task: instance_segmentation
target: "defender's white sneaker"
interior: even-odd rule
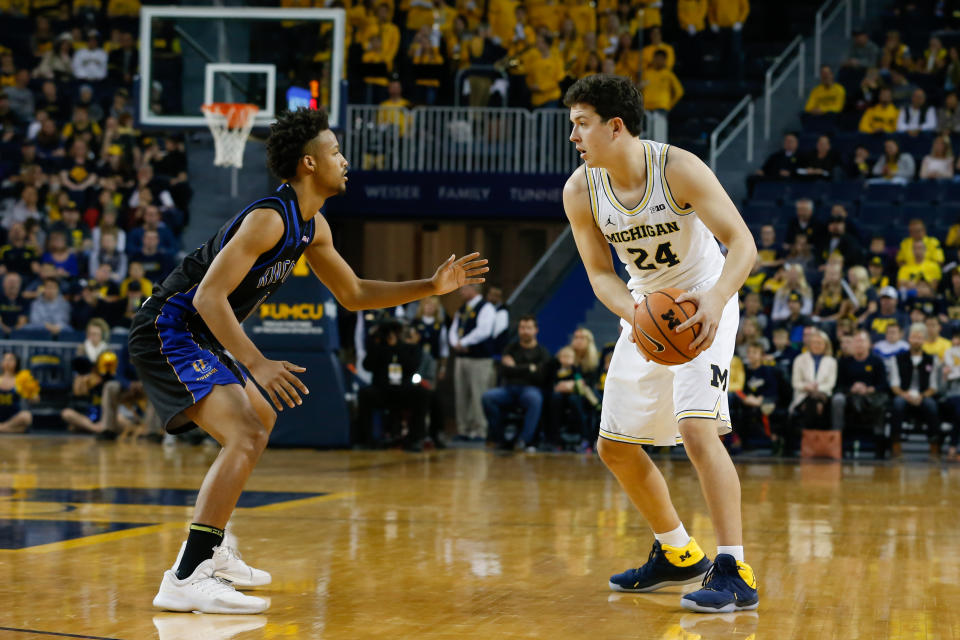
[[[178,579],[174,570],[166,570],[159,591],[153,601],[155,607],[171,611],[231,614],[252,614],[264,612],[269,606],[267,600],[239,593],[232,584],[223,578],[215,577],[215,573],[228,562],[228,552],[222,547],[215,547],[213,558],[203,561],[192,574],[183,580]]]
[[[232,546],[223,546],[218,547],[225,550],[225,563],[217,569],[215,576],[228,580],[237,588],[248,588],[264,586],[271,583],[272,578],[269,572],[251,567],[244,562],[239,552]]]
[[[217,548],[225,550],[223,564],[218,566],[215,576],[229,581],[238,589],[264,586],[271,583],[272,577],[269,572],[251,567],[245,563],[235,545],[236,537],[226,536],[223,544]],[[173,567],[174,572],[178,567],[186,546],[184,541]],[[229,540],[235,544],[228,544]]]

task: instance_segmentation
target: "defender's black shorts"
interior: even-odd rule
[[[202,399],[217,385],[237,384],[245,386],[245,376],[237,363],[217,344],[211,340],[195,334],[186,326],[183,309],[151,298],[146,301],[134,318],[128,340],[130,357],[147,394],[167,432],[173,434],[185,432],[197,426],[181,413]]]

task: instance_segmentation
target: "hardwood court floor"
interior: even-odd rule
[[[638,596],[608,591],[607,576],[645,560],[653,538],[596,457],[577,455],[500,455],[478,450],[449,450],[436,453],[267,451],[248,485],[250,497],[233,521],[247,561],[273,572],[274,582],[265,592],[273,607],[262,616],[220,616],[161,613],[150,606],[163,569],[173,563],[191,512],[187,504],[214,452],[202,447],[108,444],[77,438],[7,437],[0,442],[0,583],[0,639],[67,637],[141,640],[423,638],[431,640],[529,638],[706,640],[710,638],[799,639],[859,638],[960,639],[960,467],[928,464],[740,463],[748,559],[759,575],[762,602],[758,613],[704,616],[683,612],[678,589]],[[712,556],[715,543],[696,479],[688,462],[660,462],[688,529]]]

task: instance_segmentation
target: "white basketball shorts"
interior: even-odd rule
[[[629,338],[632,329],[622,320],[622,330],[614,351],[605,383],[600,424],[600,437],[615,441],[634,444],[673,445],[683,442],[679,432],[679,421],[685,418],[718,418],[718,431],[721,435],[731,432],[727,392],[730,365],[734,352],[739,320],[738,296],[733,295],[725,307],[715,338],[710,347],[691,361],[680,365],[668,366],[650,362],[643,357]]]

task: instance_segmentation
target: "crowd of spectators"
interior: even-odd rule
[[[932,456],[938,457],[944,440],[949,445],[948,458],[956,459],[960,420],[956,411],[960,357],[960,225],[953,226],[944,242],[928,234],[923,220],[910,220],[907,235],[897,246],[889,247],[882,234],[863,237],[842,206],[831,207],[827,218],[817,217],[813,200],[799,199],[785,237],[778,240],[773,224],[761,227],[757,261],[742,291],[742,317],[737,342],[737,356],[731,379],[731,404],[737,447],[771,444],[777,453],[796,451],[803,428],[843,430],[845,445],[870,441],[878,457],[900,456],[904,420],[912,422],[915,431],[927,435]]]
[[[27,329],[33,338],[84,331],[91,318],[105,319],[110,329],[124,328],[152,287],[170,270],[179,250],[179,234],[188,220],[191,191],[187,178],[187,159],[181,135],[143,135],[134,128],[130,98],[138,62],[134,31],[140,2],[111,0],[101,2],[47,3],[32,7],[27,19],[34,29],[28,38],[4,30],[0,38],[0,276],[4,281],[0,304],[0,330],[5,338]],[[12,18],[19,7],[15,2],[0,15]]]
[[[820,70],[820,82],[810,91],[803,115],[803,138],[817,138],[810,148],[799,148],[796,135],[784,140],[783,151],[766,164],[760,174],[769,179],[861,179],[904,183],[914,180],[950,180],[960,173],[954,148],[960,141],[960,112],[957,107],[960,84],[960,42],[945,47],[943,38],[951,32],[937,30],[921,38],[915,31],[908,32],[913,42],[906,42],[898,29],[889,29],[876,43],[864,29],[854,29],[854,34],[844,61],[837,70],[825,64]],[[916,17],[918,11],[936,12],[935,3],[918,3],[910,15]],[[845,143],[837,148],[836,139]]]
[[[459,289],[463,304],[448,318],[436,297],[395,309],[364,312],[357,335],[358,373],[370,382],[358,392],[358,412],[353,439],[356,446],[373,447],[400,445],[417,452],[425,446],[444,447],[444,405],[436,390],[451,375],[456,443],[481,443],[515,450],[592,450],[598,433],[600,400],[612,345],[599,352],[590,330],[578,327],[569,344],[553,355],[537,341],[538,326],[536,317],[524,314],[514,323],[516,338],[509,341],[511,323],[499,287],[489,287],[484,295],[472,284]]]
[[[178,134],[141,134],[135,127],[131,96],[138,67],[137,35],[140,4],[139,0],[76,0],[72,3],[14,2],[0,5],[0,330],[0,339],[50,340],[81,343],[76,353],[65,361],[54,353],[36,358],[36,367],[24,367],[13,352],[5,352],[0,380],[0,431],[24,431],[33,423],[32,402],[63,408],[59,416],[70,429],[116,436],[140,428],[150,414],[141,386],[117,373],[119,353],[106,349],[112,337],[121,342],[131,317],[153,288],[172,268],[180,250],[179,234],[188,220],[191,194],[183,138]],[[73,376],[65,385],[58,374],[39,383],[31,375],[48,367],[69,367]]]
[[[351,102],[395,106],[451,104],[457,99],[472,106],[559,107],[564,90],[577,79],[597,72],[615,73],[632,79],[644,92],[647,109],[669,111],[685,93],[674,69],[694,70],[706,52],[724,58],[721,68],[732,76],[742,76],[743,61],[741,32],[750,10],[749,0],[678,0],[674,15],[665,14],[662,0],[523,0],[458,1],[430,0],[402,0],[398,3],[368,0],[347,5],[348,76],[363,79],[351,86]],[[665,19],[682,40],[672,44],[662,40]],[[284,0],[284,6],[302,6],[295,0]]]

